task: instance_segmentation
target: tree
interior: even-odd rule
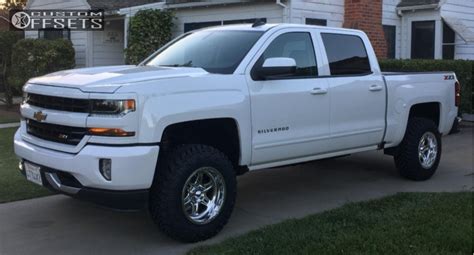
[[[5,88],[5,99],[0,99],[6,103],[9,108],[12,104],[12,100],[13,94],[12,88],[7,80],[8,74],[11,68],[11,64],[12,54],[13,45],[20,39],[19,33],[12,31],[1,31],[0,34],[0,75],[3,79],[2,82]]]
[[[7,0],[4,2],[0,3],[0,9],[8,10],[15,9],[23,9],[26,5],[27,0]]]
[[[136,13],[136,15],[130,19],[129,27],[128,46],[125,51],[126,55],[126,62],[130,64],[138,64],[148,56],[159,48],[166,44],[171,39],[174,15],[172,12],[155,9],[150,9],[148,10],[142,10]]]
[[[11,87],[7,80],[8,73],[11,67],[11,57],[13,45],[22,37],[22,32],[4,31],[0,31],[0,76],[2,80],[1,83],[3,83],[5,92],[5,99],[0,98],[0,100],[6,103],[7,107],[11,107],[12,103],[13,92]],[[8,11],[14,9],[23,9],[26,5],[27,0],[7,0],[0,2],[0,11],[4,11],[0,13],[0,17],[9,21],[7,17],[2,16],[1,14],[7,14]]]

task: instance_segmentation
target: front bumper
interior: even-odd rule
[[[145,146],[109,146],[87,145],[80,151],[76,154],[61,152],[40,147],[27,142],[22,139],[21,132],[17,131],[14,138],[14,148],[16,155],[22,159],[37,165],[41,166],[41,173],[44,185],[57,191],[76,197],[87,200],[103,203],[95,200],[100,200],[119,201],[127,197],[136,195],[143,198],[144,194],[151,186],[153,181],[159,150],[159,145]],[[104,178],[99,170],[99,160],[102,158],[111,159],[112,165],[112,179],[109,181]]]
[[[148,202],[149,189],[120,191],[112,190],[107,190],[85,187],[73,183],[72,186],[69,178],[69,182],[66,176],[66,185],[63,181],[65,177],[64,172],[48,168],[42,166],[41,174],[43,181],[43,186],[55,192],[56,192],[70,196],[77,199],[90,202],[110,208],[121,210],[140,210],[145,208]],[[23,175],[25,175],[24,171],[20,169]]]

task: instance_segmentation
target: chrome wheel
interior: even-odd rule
[[[188,220],[195,224],[204,224],[208,223],[218,216],[223,206],[225,199],[225,195],[226,188],[224,179],[221,173],[217,169],[210,167],[203,167],[194,171],[186,181],[182,191],[182,204],[183,210]]]
[[[438,152],[438,145],[436,137],[432,132],[426,132],[422,137],[419,143],[418,150],[419,161],[422,167],[426,169],[430,169],[432,167],[436,160]]]

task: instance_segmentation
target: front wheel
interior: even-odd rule
[[[150,192],[150,212],[154,221],[162,231],[171,237],[186,242],[194,242],[207,239],[217,234],[228,221],[234,206],[236,195],[236,178],[232,163],[223,153],[212,147],[204,145],[183,145],[176,148],[160,160],[158,172]]]
[[[412,118],[409,121],[404,139],[400,145],[394,158],[396,166],[400,173],[400,175],[408,179],[419,181],[427,180],[434,174],[438,167],[442,150],[441,137],[434,122],[430,120],[422,118]]]

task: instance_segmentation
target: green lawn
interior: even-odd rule
[[[14,154],[13,149],[13,135],[17,128],[8,128],[4,129],[0,129],[0,203],[37,197],[51,194],[47,189],[32,183],[28,182],[18,170],[18,160]]]
[[[189,254],[318,254],[422,254],[430,255],[437,254],[473,254],[473,192],[464,192],[462,193],[403,193],[382,199],[359,203],[348,204],[340,208],[296,220],[288,220],[282,223],[262,228],[239,237],[233,238],[216,245],[199,247],[189,252]]]

